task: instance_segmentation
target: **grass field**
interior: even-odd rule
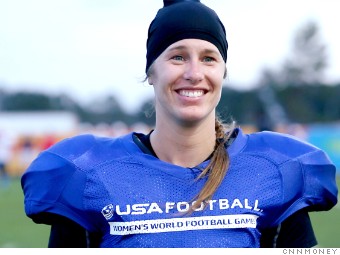
[[[33,223],[24,213],[23,200],[23,194],[21,190],[19,179],[14,179],[6,189],[0,187],[0,208],[1,212],[0,223],[0,248],[9,248],[13,247],[18,248],[40,248],[47,247],[49,231],[49,226],[37,224]],[[336,248],[340,247],[340,206],[338,205],[331,210],[327,212],[310,213],[316,235],[319,243],[318,247],[329,248]],[[337,178],[338,186],[340,188],[340,177]]]

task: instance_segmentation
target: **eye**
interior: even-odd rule
[[[207,63],[212,62],[213,62],[216,60],[212,57],[207,56],[203,58],[203,62],[209,62]]]
[[[170,58],[173,60],[178,61],[183,61],[184,59],[184,57],[179,55],[176,55]]]

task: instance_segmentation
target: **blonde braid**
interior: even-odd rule
[[[197,178],[197,180],[209,176],[204,186],[199,193],[195,197],[193,200],[197,201],[190,208],[189,212],[192,212],[197,209],[200,208],[202,203],[206,206],[209,200],[211,200],[214,194],[220,185],[225,176],[226,173],[229,166],[229,156],[227,151],[225,148],[225,144],[232,132],[228,132],[226,135],[227,129],[216,116],[215,123],[216,143],[213,155],[211,160],[208,165]],[[228,129],[229,131],[234,129],[235,123],[233,122]]]

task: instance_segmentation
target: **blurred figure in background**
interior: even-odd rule
[[[56,141],[56,139],[54,135],[52,134],[45,134],[47,135],[43,136],[42,141],[40,145],[40,150],[45,150],[52,146]]]
[[[11,137],[12,136],[9,136],[5,130],[0,130],[0,188],[6,188],[9,186],[10,182],[10,177],[7,171],[8,164],[11,157],[12,146]]]
[[[20,148],[20,159],[23,166],[24,167],[26,168],[32,161],[36,156],[38,153],[39,149],[37,148],[35,148],[34,139],[32,136],[23,136],[21,141]]]

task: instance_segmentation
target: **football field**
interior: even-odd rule
[[[23,200],[23,194],[20,185],[19,179],[13,179],[8,185],[7,187],[0,186],[0,208],[1,212],[0,223],[0,248],[42,248],[47,247],[49,231],[49,226],[37,224],[33,223],[24,213]],[[311,217],[316,235],[319,243],[318,247],[327,248],[340,248],[340,205],[338,205],[328,212],[323,212],[311,213]],[[337,177],[338,188],[340,185],[340,176]]]

